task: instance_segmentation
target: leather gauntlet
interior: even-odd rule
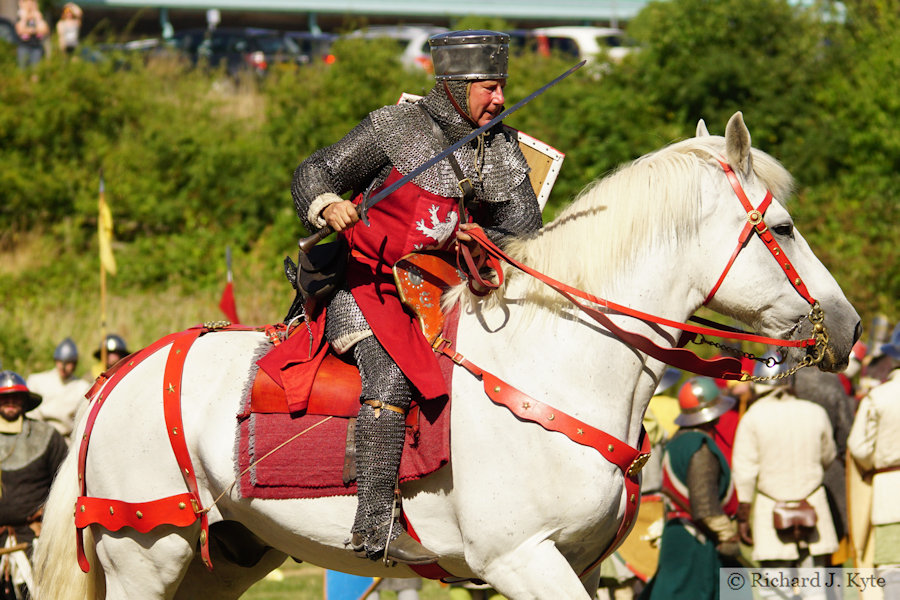
[[[726,515],[722,514],[704,518],[702,522],[705,527],[716,536],[717,544],[717,549],[721,554],[729,556],[736,556],[740,553],[740,549],[737,528],[734,522]]]

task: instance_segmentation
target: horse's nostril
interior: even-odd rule
[[[853,342],[854,344],[861,338],[862,332],[862,328],[861,323],[862,322],[858,321],[855,328],[854,333]]]

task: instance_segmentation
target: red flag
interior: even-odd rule
[[[230,322],[239,325],[240,321],[237,313],[233,287],[231,252],[230,246],[226,246],[227,283],[220,300],[219,306]]]
[[[233,281],[228,281],[220,299],[219,306],[228,319],[230,321],[234,324],[240,323],[236,308],[236,304],[233,289]]]

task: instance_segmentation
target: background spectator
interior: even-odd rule
[[[736,502],[728,461],[713,439],[713,429],[719,418],[735,404],[734,399],[723,394],[711,378],[694,376],[683,385],[678,396],[681,413],[676,421],[680,429],[666,445],[663,461],[663,491],[667,498],[667,519],[663,531],[657,572],[640,595],[641,599],[698,600],[719,598],[719,569],[740,552],[736,527],[729,515],[734,513]]]
[[[847,442],[851,454],[865,477],[871,481],[871,498],[853,497],[852,502],[870,501],[870,538],[874,546],[872,561],[886,581],[884,596],[886,600],[900,599],[900,504],[896,501],[900,492],[900,325],[895,329],[890,343],[881,346],[881,352],[892,367],[886,381],[873,389],[861,402]]]
[[[64,5],[61,17],[56,26],[59,47],[62,52],[69,55],[73,54],[78,45],[82,20],[82,9],[74,3],[70,2]]]
[[[0,545],[12,547],[22,543],[31,544],[40,531],[41,510],[54,476],[67,451],[67,446],[61,435],[50,425],[24,417],[24,413],[33,410],[41,403],[41,397],[28,389],[24,378],[11,371],[1,371],[0,376],[0,470]],[[30,545],[25,556],[20,550],[2,556],[2,583],[0,597],[4,600],[21,597],[21,587],[30,585],[31,578]]]
[[[51,32],[38,7],[36,0],[20,0],[17,21],[15,25],[16,32],[20,39],[17,51],[17,60],[19,67],[24,69],[37,64],[42,58],[44,54],[44,40]]]
[[[790,387],[791,377],[755,385],[758,399],[753,402],[740,420],[736,432],[732,462],[734,480],[741,503],[738,510],[739,531],[744,542],[753,546],[752,557],[775,578],[789,568],[822,568],[830,565],[831,554],[837,550],[838,544],[827,496],[823,484],[825,469],[834,460],[836,452],[832,429],[827,414],[821,406],[794,396]],[[806,528],[776,517],[784,505],[792,506],[806,517]],[[790,598],[791,590],[765,588],[759,592],[761,597],[779,597],[786,592]],[[802,590],[804,598],[825,598],[822,590],[809,588]]]
[[[56,348],[53,356],[56,367],[47,371],[30,375],[27,379],[28,388],[43,397],[43,401],[39,407],[28,413],[28,417],[51,424],[62,436],[67,438],[74,428],[75,417],[80,407],[87,402],[85,395],[90,387],[90,383],[75,376],[79,357],[77,347],[72,338],[65,338]]]

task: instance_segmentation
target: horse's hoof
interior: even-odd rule
[[[411,564],[415,565],[426,564],[432,564],[437,562],[438,556],[413,539],[409,534],[403,531],[396,539],[389,543],[386,552],[388,561],[392,561],[403,564]]]

